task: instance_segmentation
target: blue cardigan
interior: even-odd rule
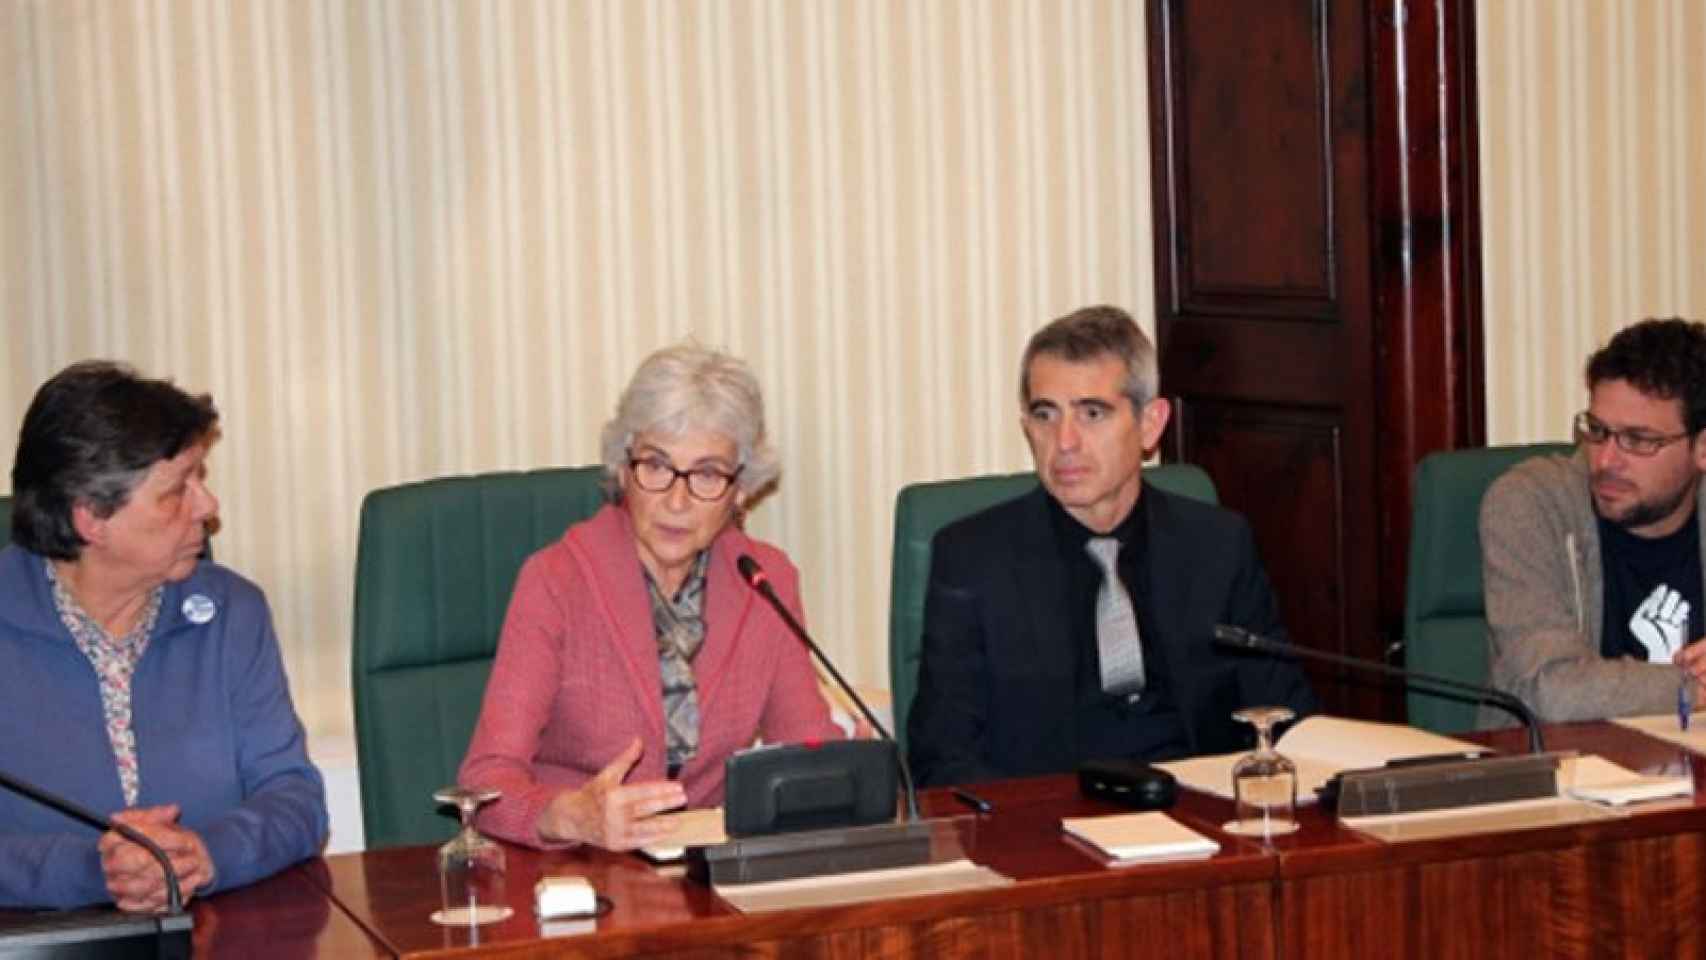
[[[199,833],[216,868],[214,891],[245,885],[319,853],[328,829],[323,780],[306,756],[304,731],[292,705],[267,602],[258,587],[222,566],[203,561],[185,581],[166,585],[154,633],[133,678],[132,711],[141,780],[138,806],[180,804],[182,824]],[[0,769],[108,815],[125,807],[93,669],[57,617],[42,558],[11,544],[0,551]],[[67,907],[109,902],[97,849],[99,832],[0,788],[0,907]],[[212,600],[212,618],[198,625],[187,618],[185,609]]]

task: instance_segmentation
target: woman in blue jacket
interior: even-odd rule
[[[108,362],[84,362],[69,367],[41,387],[25,415],[13,469],[12,544],[0,552],[0,754],[0,769],[122,821],[150,837],[172,859],[183,899],[252,882],[317,853],[328,830],[323,781],[306,757],[304,731],[292,705],[266,600],[256,585],[202,557],[219,505],[206,484],[205,459],[219,432],[213,401]],[[67,907],[109,901],[129,911],[159,911],[167,902],[164,877],[151,855],[113,832],[104,834],[21,797],[0,791],[0,907]]]

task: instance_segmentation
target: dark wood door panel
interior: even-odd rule
[[[1221,501],[1250,520],[1259,552],[1263,558],[1293,641],[1333,652],[1355,653],[1345,616],[1348,569],[1342,420],[1333,413],[1306,409],[1286,409],[1271,404],[1187,403],[1178,420],[1179,450],[1184,460],[1200,465],[1214,478]],[[1332,712],[1345,712],[1352,704],[1342,702],[1340,693],[1317,684],[1318,692],[1331,701]]]
[[[1179,220],[1180,308],[1186,312],[1214,308],[1216,298],[1258,295],[1296,301],[1300,309],[1322,312],[1335,291],[1332,231],[1331,92],[1324,0],[1258,0],[1254,2],[1168,3],[1175,25],[1171,98]]]
[[[1276,405],[1202,401],[1182,403],[1175,427],[1178,458],[1204,467],[1214,480],[1222,502],[1245,516],[1250,522],[1292,641],[1317,649],[1381,660],[1380,637],[1365,627],[1375,615],[1376,572],[1362,559],[1373,551],[1369,506],[1347,497],[1356,470],[1345,457],[1345,422],[1336,412]],[[1401,691],[1373,673],[1308,662],[1304,666],[1327,712],[1339,715],[1385,717]]]
[[[1353,656],[1380,658],[1377,534],[1375,328],[1372,294],[1366,10],[1362,0],[1152,0],[1152,149],[1156,150],[1158,335],[1163,390],[1182,401],[1176,449],[1210,471],[1226,504],[1249,517],[1292,636],[1300,643]],[[1377,687],[1346,685],[1312,670],[1327,710],[1361,716],[1393,716],[1400,701]]]
[[[1345,333],[1335,325],[1271,320],[1247,317],[1215,317],[1196,315],[1176,319],[1165,326],[1161,381],[1165,392],[1182,396],[1274,403],[1283,406],[1335,405],[1346,388]]]

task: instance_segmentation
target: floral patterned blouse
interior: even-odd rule
[[[131,686],[135,669],[147,646],[161,607],[163,587],[154,588],[135,627],[124,636],[114,638],[79,605],[59,578],[51,561],[45,561],[47,574],[53,588],[53,599],[58,615],[81,651],[89,660],[97,675],[108,737],[113,749],[126,806],[135,806],[139,795],[140,780],[134,731],[132,725]]]

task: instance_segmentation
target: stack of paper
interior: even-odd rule
[[[1297,795],[1299,804],[1313,803],[1318,789],[1341,770],[1380,767],[1394,759],[1439,755],[1476,755],[1486,752],[1486,748],[1407,726],[1316,715],[1298,722],[1276,743],[1276,750],[1294,762],[1298,773]],[[1234,753],[1156,764],[1174,775],[1183,785],[1200,792],[1232,799],[1232,766],[1245,754]]]
[[[1569,793],[1577,798],[1614,806],[1663,798],[1690,796],[1693,792],[1693,782],[1691,776],[1659,776],[1638,774],[1598,756],[1588,755],[1573,758],[1568,769],[1561,778],[1569,785]]]
[[[1191,830],[1160,811],[1062,819],[1063,830],[1115,861],[1149,861],[1198,858],[1210,856],[1220,849],[1218,843]]]

